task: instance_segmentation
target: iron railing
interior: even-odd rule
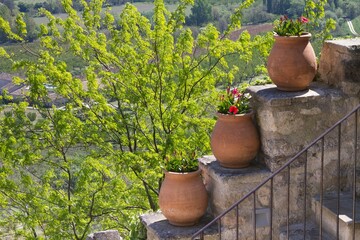
[[[356,176],[358,152],[359,148],[358,130],[359,120],[358,116],[360,107],[359,105],[334,125],[328,129],[311,143],[258,185],[254,189],[232,205],[225,211],[219,215],[192,236],[192,239],[204,239],[206,230],[214,224],[218,224],[218,231],[219,239],[229,239],[229,234],[222,238],[223,232],[227,230],[221,222],[235,212],[235,219],[231,218],[233,235],[230,239],[251,239],[264,239],[264,235],[261,235],[257,229],[257,219],[258,195],[260,190],[266,186],[270,189],[268,204],[268,216],[266,238],[271,239],[278,239],[280,235],[274,235],[282,233],[285,238],[289,239],[291,232],[291,226],[296,223],[301,226],[299,233],[303,235],[303,239],[309,239],[307,229],[311,226],[315,226],[316,239],[322,239],[327,233],[323,230],[324,220],[324,213],[323,206],[327,195],[330,191],[335,197],[336,229],[336,239],[339,239],[339,217],[341,213],[341,200],[343,191],[348,191],[352,199],[351,213],[352,217],[352,239],[355,240],[355,228],[356,204],[357,194],[356,187],[357,176]],[[244,220],[240,227],[239,218],[242,213],[241,204],[247,201],[247,209],[250,205],[251,210],[247,210],[247,214],[253,215],[249,218],[250,230],[243,230]],[[310,206],[314,198],[317,198],[320,205],[318,212],[318,222],[314,224],[314,214],[308,214],[311,210]],[[280,175],[286,186],[279,190],[275,187],[282,188],[275,184]],[[285,203],[275,204],[277,195],[285,196]],[[343,164],[347,161],[346,166],[348,170],[344,172]],[[333,166],[333,171],[326,170],[328,166]],[[301,184],[295,183],[303,177]],[[293,192],[295,188],[298,195],[294,196]],[[299,208],[299,198],[302,203]],[[300,174],[298,169],[303,169]],[[243,235],[247,232],[247,236]]]

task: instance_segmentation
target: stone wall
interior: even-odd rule
[[[298,92],[283,92],[276,89],[274,85],[258,86],[251,87],[250,91],[253,97],[251,102],[256,113],[256,118],[261,138],[261,152],[260,161],[264,162],[272,172],[276,170],[297,153],[310,143],[318,136],[338,121],[356,106],[359,101],[350,97],[338,89],[332,88],[324,84],[318,83],[313,83],[309,90]]]
[[[320,67],[318,73],[318,80],[325,83],[330,86],[334,86],[350,96],[360,97],[360,38],[352,38],[354,39],[334,40],[328,41],[324,44],[321,55],[320,63]]]
[[[313,142],[317,137],[331,127],[359,104],[360,90],[360,56],[359,51],[360,39],[344,41],[329,41],[324,44],[317,81],[313,82],[308,90],[296,92],[285,92],[277,90],[275,85],[255,86],[249,88],[252,98],[252,106],[256,114],[256,123],[260,133],[261,143],[261,151],[257,159],[251,167],[245,170],[226,170],[218,166],[207,157],[200,159],[205,181],[210,194],[210,210],[216,216],[224,211],[267,177],[285,164],[303,149]],[[352,117],[342,124],[341,131],[337,128],[332,131],[324,138],[324,142],[319,141],[292,164],[273,179],[273,191],[269,183],[260,188],[255,194],[239,206],[238,221],[241,227],[240,233],[241,239],[252,239],[254,234],[253,224],[255,212],[260,211],[268,212],[272,204],[273,239],[279,239],[281,227],[285,226],[289,217],[289,224],[296,224],[312,217],[311,202],[312,198],[320,193],[322,179],[324,192],[336,192],[339,172],[340,191],[351,191],[351,181],[353,177],[353,168],[355,152],[355,145],[354,130],[355,118]],[[223,228],[223,235],[230,239],[235,236],[236,212],[232,211],[222,220]],[[258,239],[267,239],[271,229],[265,224],[257,224],[256,232]],[[341,136],[340,162],[338,162],[339,152],[338,135]],[[321,165],[322,147],[324,147],[324,161]],[[322,167],[325,172],[321,180],[321,171]],[[254,171],[254,167],[265,165]],[[272,190],[273,200],[269,197]]]

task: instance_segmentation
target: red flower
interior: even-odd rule
[[[282,36],[300,36],[304,33],[305,27],[309,22],[309,21],[310,20],[303,16],[297,18],[296,20],[290,19],[287,16],[283,16],[278,20],[274,22],[274,31],[277,35]]]
[[[310,21],[305,17],[302,16],[299,18],[301,23],[307,23]]]
[[[233,96],[236,96],[239,92],[237,88],[234,88],[234,90],[233,88],[231,92]]]
[[[238,109],[236,106],[232,105],[231,107],[230,105],[229,112],[229,113],[236,114],[237,114],[239,110]]]

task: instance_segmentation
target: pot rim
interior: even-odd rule
[[[274,35],[272,35],[276,38],[307,38],[312,36],[313,35],[309,32],[304,32],[299,36],[294,35],[290,36],[281,36],[274,32]]]
[[[219,117],[232,117],[247,116],[255,114],[253,113],[255,112],[251,109],[249,112],[238,114],[227,114],[216,112],[216,115]]]
[[[164,171],[165,174],[180,175],[188,175],[195,174],[193,175],[200,174],[202,170],[201,170],[199,166],[198,169],[194,171],[188,172],[176,172],[165,170]]]

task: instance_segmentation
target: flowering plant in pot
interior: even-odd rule
[[[294,20],[289,18],[286,16],[282,16],[282,17],[274,22],[274,31],[277,35],[282,36],[301,36],[305,31],[305,29],[309,21],[306,17],[302,16]]]
[[[260,146],[260,142],[258,133],[253,121],[253,113],[250,107],[250,94],[245,92],[247,85],[244,85],[240,88],[227,88],[226,93],[220,95],[217,116],[217,120],[211,136],[211,148],[215,157],[221,166],[228,168],[240,168],[247,167],[256,156]]]
[[[183,173],[188,172],[193,172],[198,170],[198,160],[191,157],[189,157],[191,158],[178,156],[179,157],[174,157],[166,160],[165,164],[166,166],[166,171],[173,172]]]
[[[250,111],[250,101],[251,95],[248,93],[244,93],[244,89],[239,90],[238,88],[232,88],[228,87],[225,94],[221,94],[219,103],[218,108],[218,112],[224,114],[241,114],[246,113]]]
[[[166,159],[165,166],[165,177],[160,189],[159,198],[159,205],[163,214],[168,220],[170,224],[177,226],[188,226],[195,225],[205,213],[208,205],[208,197],[205,186],[201,177],[201,171],[198,165],[198,161],[194,156],[186,157],[176,154]]]
[[[270,78],[279,90],[288,91],[299,91],[307,89],[314,78],[317,70],[317,65],[315,53],[310,42],[311,34],[305,31],[309,21],[308,19],[302,16],[294,20],[290,19],[286,16],[284,16],[274,22],[274,34],[275,42],[270,53],[267,64],[267,68]]]

